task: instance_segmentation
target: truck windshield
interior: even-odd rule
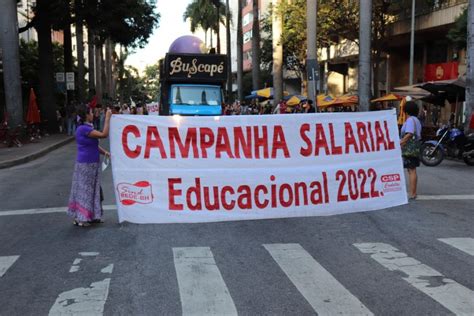
[[[191,86],[175,86],[172,90],[172,103],[178,105],[211,105],[215,106],[221,104],[221,94],[220,87]]]

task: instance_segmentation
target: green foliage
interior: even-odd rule
[[[145,93],[151,100],[155,100],[155,102],[158,98],[159,90],[159,64],[157,63],[146,67],[143,80],[144,80],[144,85]]]
[[[20,55],[20,68],[22,80],[22,84],[29,86],[37,86],[40,80],[38,71],[39,67],[39,62],[38,43],[34,41],[27,42],[21,39],[20,43],[20,47],[19,51]],[[53,44],[53,54],[54,68],[53,72],[64,72],[64,59],[63,46],[55,42]]]
[[[467,47],[467,24],[468,12],[467,7],[460,16],[458,16],[453,27],[450,29],[447,36],[450,41],[459,49],[463,49]]]
[[[206,33],[210,29],[217,31],[218,22],[225,25],[226,23],[225,8],[225,4],[221,3],[219,6],[219,12],[212,0],[194,0],[187,6],[183,16],[183,21],[190,20],[190,28],[191,32],[195,32],[198,28],[202,28]]]
[[[144,47],[153,31],[158,25],[160,15],[155,10],[155,1],[135,0],[123,0],[119,1],[111,0],[83,0],[83,6],[75,14],[80,17],[84,18],[89,28],[92,29],[102,42],[109,37],[113,42],[118,43],[124,46],[133,48],[138,47]]]

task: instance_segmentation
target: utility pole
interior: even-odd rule
[[[274,107],[278,104],[282,98],[283,94],[283,73],[282,69],[283,65],[283,49],[281,41],[282,27],[282,18],[281,14],[279,14],[277,9],[281,0],[272,0],[273,9],[272,14],[272,34],[273,56],[273,68],[274,102]]]
[[[359,111],[368,111],[369,109],[370,96],[371,78],[371,30],[372,8],[372,0],[360,0],[360,6],[359,11],[360,15],[359,28],[359,60],[358,83],[359,105]]]
[[[410,49],[410,54],[409,75],[409,85],[413,85],[415,83],[413,82],[414,76],[414,47],[415,27],[415,0],[412,0],[411,22],[411,28]]]
[[[307,89],[308,93],[308,98],[316,102],[317,98],[317,87],[319,79],[319,68],[317,58],[317,0],[307,0],[307,7],[306,11],[307,19],[307,57],[306,64],[308,83]]]
[[[10,128],[15,128],[23,122],[22,94],[21,87],[19,48],[18,23],[17,20],[17,1],[13,0],[0,0],[0,30],[0,47],[2,50],[2,59],[6,108],[8,115],[8,121]]]
[[[231,40],[230,19],[230,13],[229,0],[226,0],[226,45],[227,63],[228,67],[227,68],[227,95],[228,101],[230,104],[233,100],[232,95],[232,69],[231,48]]]
[[[474,114],[474,0],[470,0],[468,7],[467,44],[467,62],[466,85],[466,130],[469,130],[469,124],[471,116]]]

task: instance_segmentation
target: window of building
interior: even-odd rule
[[[243,53],[243,60],[246,61],[250,61],[251,63],[252,59],[252,53],[251,51],[247,51]]]
[[[243,42],[245,43],[249,42],[252,38],[252,30],[250,30],[246,32],[243,35]]]
[[[252,22],[253,20],[253,13],[251,12],[248,13],[243,16],[243,22],[242,20],[243,26],[244,26]]]

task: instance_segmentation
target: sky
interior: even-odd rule
[[[136,49],[135,53],[131,54],[127,59],[126,64],[131,65],[142,71],[148,65],[152,65],[165,55],[173,41],[177,38],[184,35],[191,35],[189,24],[183,21],[183,14],[188,4],[192,2],[192,0],[157,0],[157,10],[161,15],[159,23],[159,27],[155,29],[153,33],[150,37],[147,45],[142,49]],[[197,34],[194,35],[201,37]]]

